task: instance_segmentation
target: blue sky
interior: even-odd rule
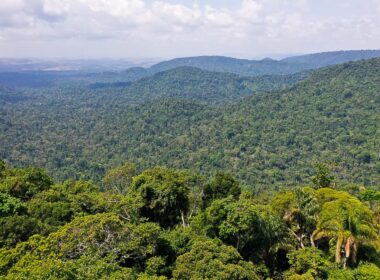
[[[40,57],[44,58],[59,57],[84,58],[169,58],[181,56],[204,55],[226,55],[249,58],[254,58],[346,49],[380,49],[380,0],[243,0],[239,1],[225,0],[200,1],[184,0],[58,0],[0,0],[0,57]]]

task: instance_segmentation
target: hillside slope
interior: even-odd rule
[[[268,185],[283,186],[306,183],[305,178],[309,178],[317,162],[329,162],[339,173],[339,179],[368,185],[380,184],[379,148],[380,144],[380,59],[365,60],[336,66],[314,72],[308,79],[288,89],[252,95],[233,105],[228,103],[217,107],[196,101],[167,97],[140,104],[131,105],[116,96],[109,98],[105,92],[102,98],[95,92],[92,99],[84,93],[82,99],[51,99],[46,103],[37,103],[32,106],[27,102],[2,108],[0,130],[0,156],[13,163],[21,165],[31,164],[45,167],[60,178],[79,177],[89,174],[92,179],[100,179],[105,169],[127,160],[135,162],[142,168],[159,164],[180,168],[194,169],[205,174],[221,170],[231,171],[253,188],[264,188]],[[120,91],[118,97],[126,94]]]
[[[307,76],[306,72],[289,75],[277,75],[254,77],[241,77],[235,74],[228,73],[207,71],[192,67],[185,66],[169,70],[160,72],[149,77],[143,78],[134,82],[126,83],[98,83],[89,85],[91,89],[96,89],[111,90],[116,87],[125,94],[124,98],[127,98],[132,103],[151,100],[164,97],[172,97],[189,99],[203,101],[210,103],[222,103],[228,101],[234,101],[257,92],[266,92],[292,85],[302,80]]]
[[[340,180],[356,182],[366,185],[380,185],[380,160],[379,156],[380,138],[380,58],[366,61],[354,62],[332,67],[315,72],[305,81],[288,90],[253,95],[234,105],[223,106],[213,110],[202,116],[200,111],[194,114],[199,121],[193,123],[186,131],[179,122],[172,128],[170,119],[161,123],[162,117],[166,115],[165,106],[154,116],[162,116],[149,125],[157,128],[150,132],[140,134],[141,139],[152,139],[154,144],[140,145],[129,150],[127,158],[146,166],[146,162],[167,165],[179,168],[188,168],[207,173],[219,169],[231,170],[243,180],[256,188],[265,187],[269,184],[277,186],[290,186],[295,184],[306,183],[303,178],[309,178],[317,162],[328,162],[339,174]],[[157,119],[144,110],[149,118],[141,118],[142,122]],[[176,111],[181,115],[181,108]]]
[[[310,78],[291,89],[267,94],[254,95],[229,108],[222,108],[218,118],[211,122],[207,121],[207,132],[193,140],[198,143],[196,155],[207,148],[211,155],[201,169],[210,169],[214,165],[239,173],[242,179],[255,184],[264,185],[268,182],[280,185],[292,185],[311,174],[314,165],[318,162],[331,162],[340,173],[341,179],[354,181],[368,185],[380,185],[380,90],[380,58],[371,60],[344,64],[315,72]],[[206,126],[205,122],[192,128],[200,131]],[[199,157],[194,163],[189,161],[188,166],[202,162]],[[208,139],[200,143],[199,139]]]

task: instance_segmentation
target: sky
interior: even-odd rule
[[[214,0],[210,1],[174,0],[163,1],[145,0],[0,0],[0,57],[73,58],[130,58],[134,59],[151,58],[168,58],[201,55],[224,55],[248,58],[272,57],[325,51],[359,49],[380,49],[380,0]]]

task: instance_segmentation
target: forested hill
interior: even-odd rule
[[[97,89],[111,91],[116,88],[123,92],[123,96],[117,95],[121,99],[126,98],[132,103],[152,100],[164,97],[173,97],[203,101],[210,103],[220,103],[228,101],[233,101],[256,92],[266,92],[282,88],[293,85],[308,76],[306,72],[298,73],[290,75],[265,76],[255,77],[241,77],[235,74],[228,73],[207,71],[192,67],[179,67],[177,68],[161,72],[149,77],[143,78],[134,82],[124,83],[120,82],[112,83],[96,83],[88,85],[92,89]]]
[[[193,140],[197,148],[196,154],[211,155],[201,169],[211,169],[215,166],[234,171],[245,181],[264,186],[268,181],[272,184],[283,185],[296,184],[311,172],[312,166],[318,162],[330,162],[339,172],[342,180],[350,180],[367,185],[378,185],[380,181],[380,160],[379,156],[380,138],[380,59],[354,62],[332,67],[316,72],[307,80],[288,90],[254,95],[231,107],[220,109],[219,117],[212,121],[206,120],[191,129],[202,132],[200,136]],[[199,163],[200,158],[194,162],[189,161],[189,165]]]
[[[380,145],[380,58],[365,61],[354,62],[336,66],[318,71],[305,81],[288,90],[253,95],[232,106],[228,105],[212,110],[206,107],[207,113],[203,116],[201,111],[193,111],[191,125],[183,127],[179,119],[168,118],[166,111],[170,102],[152,104],[140,112],[139,118],[144,129],[136,133],[144,139],[151,139],[144,145],[137,145],[126,153],[128,158],[145,166],[152,164],[162,164],[180,168],[189,168],[204,172],[211,172],[219,169],[232,171],[240,178],[254,187],[281,186],[305,183],[302,178],[309,177],[317,162],[328,162],[339,174],[339,180],[351,181],[367,185],[375,185],[380,183],[379,149]],[[181,116],[182,106],[178,106],[177,114]],[[112,127],[115,131],[121,123]],[[170,115],[176,107],[170,108]],[[128,135],[135,134],[131,130]],[[190,110],[184,110],[188,115]]]
[[[158,72],[182,66],[191,66],[211,71],[235,73],[244,76],[276,75],[289,74],[305,70],[304,64],[293,64],[269,59],[259,60],[238,59],[229,57],[217,56],[201,56],[197,57],[179,58],[162,62],[152,66],[148,71],[151,72]]]
[[[2,107],[0,127],[0,157],[19,165],[31,165],[42,166],[59,178],[78,177],[100,179],[106,169],[128,160],[136,163],[140,169],[159,164],[179,168],[185,168],[199,171],[204,174],[213,173],[217,170],[227,170],[233,172],[253,189],[304,184],[304,178],[309,178],[312,170],[317,162],[328,162],[339,174],[339,180],[371,185],[380,184],[379,146],[380,104],[380,58],[334,66],[314,72],[308,79],[288,89],[275,91],[271,93],[257,93],[234,105],[226,104],[218,107],[202,104],[197,101],[172,98],[159,99],[135,105],[120,101],[125,92],[120,92],[109,99],[110,92],[86,92],[66,94],[64,90],[42,94],[41,98],[28,100]]]
[[[343,51],[327,52],[297,56],[289,57],[281,60],[282,62],[295,63],[299,63],[308,65],[313,68],[317,68],[321,67],[353,61],[375,58],[380,57],[380,50],[353,50],[351,51]]]
[[[222,72],[228,72],[238,74],[244,76],[279,75],[290,74],[306,70],[320,68],[326,66],[364,59],[380,57],[380,50],[360,50],[358,51],[342,51],[318,53],[314,54],[291,57],[280,60],[267,59],[259,60],[238,59],[229,57],[219,56],[205,56],[178,58],[171,60],[162,62],[154,65],[143,72],[141,68],[135,68],[126,71],[133,73],[137,72],[141,75],[151,75],[155,73],[183,66],[188,66],[195,67],[211,71]]]

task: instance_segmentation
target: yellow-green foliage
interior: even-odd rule
[[[0,279],[124,279],[128,280],[163,279],[262,279],[280,277],[287,280],[310,279],[341,279],[364,280],[375,279],[379,274],[378,225],[374,214],[360,193],[355,196],[347,192],[328,188],[295,188],[291,191],[276,193],[271,200],[269,196],[256,196],[252,193],[241,191],[238,181],[228,174],[220,174],[206,181],[196,174],[160,167],[149,169],[133,177],[125,193],[102,191],[94,184],[83,180],[55,184],[43,172],[32,169],[5,169],[1,171],[0,186],[8,186],[0,194]],[[18,176],[22,177],[19,190],[13,182]],[[335,248],[344,248],[345,254]],[[337,263],[333,264],[334,251]]]

